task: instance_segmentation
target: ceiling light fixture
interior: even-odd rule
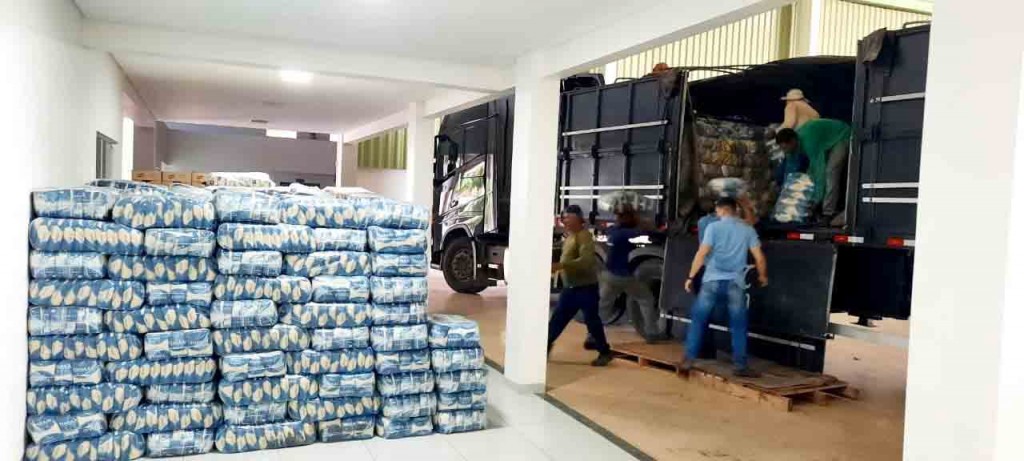
[[[304,71],[283,69],[278,72],[281,80],[287,83],[302,84],[307,84],[311,82],[313,78],[313,73]]]
[[[266,129],[266,137],[284,138],[293,139],[297,139],[297,131],[284,130],[276,129]]]

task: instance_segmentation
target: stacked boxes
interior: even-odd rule
[[[435,372],[437,387],[437,412],[435,418],[436,432],[447,433],[463,432],[484,429],[486,425],[486,372],[484,368],[484,355],[480,345],[479,326],[473,321],[456,315],[431,315],[429,337],[432,366]]]

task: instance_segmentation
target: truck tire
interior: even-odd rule
[[[641,261],[633,271],[635,277],[642,281],[651,291],[654,297],[656,309],[660,307],[660,292],[662,281],[663,259],[654,257]],[[643,336],[646,334],[642,321],[641,311],[639,303],[630,296],[626,301],[628,311],[630,315],[630,321],[639,335]],[[668,322],[665,318],[658,319],[658,333],[663,334],[667,334],[668,330]]]
[[[447,285],[453,290],[459,293],[470,294],[477,294],[487,288],[487,281],[473,276],[474,272],[473,243],[468,237],[459,237],[451,241],[444,251],[442,257],[442,270]]]

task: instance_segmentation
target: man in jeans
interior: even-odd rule
[[[629,255],[637,246],[630,240],[644,234],[640,221],[632,204],[624,203],[617,206],[615,212],[617,224],[606,231],[608,247],[606,271],[602,272],[600,279],[600,312],[604,313],[612,311],[617,298],[624,292],[636,302],[639,308],[638,318],[631,319],[648,344],[667,339],[660,327],[660,313],[655,303],[655,299],[649,287],[642,281],[634,276],[629,264]]]
[[[685,286],[686,292],[692,292],[694,279],[702,267],[706,265],[699,294],[692,308],[691,319],[687,334],[682,369],[690,370],[701,347],[704,333],[707,329],[711,313],[718,304],[725,303],[728,309],[732,342],[732,351],[735,368],[734,375],[742,377],[758,377],[758,373],[750,369],[747,362],[747,339],[748,317],[745,288],[745,279],[748,252],[754,256],[760,286],[767,286],[767,264],[756,233],[752,227],[737,217],[737,203],[735,199],[727,197],[716,201],[716,213],[720,219],[707,226],[698,251],[693,261]]]

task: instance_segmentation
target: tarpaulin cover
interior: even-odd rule
[[[239,453],[251,451],[291,447],[311,444],[316,441],[316,427],[314,423],[296,422],[282,422],[264,425],[250,426],[223,426],[217,430],[216,446],[219,451],[225,453]]]
[[[260,299],[256,300],[226,301],[215,301],[211,304],[210,315],[212,326],[219,329],[238,328],[267,327],[275,325],[278,320],[277,307],[274,302],[268,299]]]
[[[431,348],[474,348],[480,346],[480,337],[479,326],[476,322],[465,317],[456,315],[432,314],[429,321],[429,342]]]
[[[424,254],[427,250],[428,235],[426,230],[422,229],[397,229],[372,226],[367,229],[368,241],[371,251],[379,253],[408,254]]]
[[[145,251],[148,256],[178,256],[211,257],[216,247],[216,238],[213,231],[197,229],[173,229],[154,228],[145,230]]]
[[[357,251],[366,251],[367,245],[367,240],[366,231],[362,229],[344,229],[322,228],[315,228],[313,231],[316,248],[317,251],[338,251],[342,250]]]
[[[219,275],[214,285],[214,295],[220,300],[243,300],[268,299],[276,303],[304,303],[310,300],[312,293],[312,285],[309,279],[302,277],[284,275],[272,278],[233,276],[229,275]]]
[[[400,304],[387,304],[373,303],[372,308],[372,323],[379,326],[392,325],[418,324],[427,322],[426,304],[422,303]]]
[[[409,229],[427,229],[430,219],[430,213],[427,208],[415,205],[378,197],[353,197],[351,200],[360,212],[366,214],[366,225],[388,228]]]
[[[224,406],[224,424],[231,425],[255,425],[272,423],[285,421],[287,419],[288,409],[287,403],[283,402],[272,402],[263,404],[244,406]]]
[[[315,251],[315,245],[312,229],[306,226],[286,225],[264,225],[256,224],[224,223],[219,225],[217,233],[217,242],[221,249],[235,251],[277,251],[285,253],[309,253]]]
[[[426,349],[428,346],[427,338],[428,334],[428,327],[425,323],[415,325],[373,326],[370,334],[372,346],[376,351],[394,351]]]
[[[424,277],[428,274],[429,262],[426,254],[399,254],[373,253],[372,260],[373,275],[378,276],[420,277]]]
[[[147,282],[146,287],[146,291],[148,295],[148,303],[152,306],[156,306],[178,304],[186,304],[204,307],[208,307],[212,301],[213,297],[213,284],[205,282],[175,283],[165,283]]]
[[[485,429],[487,419],[485,410],[481,409],[473,409],[469,410],[441,411],[435,415],[435,430],[440,433],[450,434],[453,433],[473,431]]]
[[[111,362],[137,359],[143,353],[142,342],[137,335],[114,333],[102,333],[94,335],[53,336],[45,336],[29,337],[28,342],[29,360],[62,360],[95,359]]]
[[[289,409],[289,417],[294,420],[313,422],[335,419],[342,419],[354,416],[376,415],[379,411],[380,401],[379,397],[372,396],[368,397],[347,397],[332,399],[319,398],[305,401],[293,401],[288,403]]]
[[[427,279],[422,277],[370,277],[370,290],[373,301],[379,303],[419,303],[427,301]]]
[[[431,349],[431,355],[432,369],[436,372],[443,372],[480,369],[484,367],[485,359],[483,350],[479,348],[468,348],[466,349]]]
[[[795,224],[806,223],[814,205],[815,185],[809,175],[802,173],[791,173],[786,179],[772,215],[773,220],[780,223],[791,223]]]
[[[350,374],[324,374],[319,376],[319,398],[326,399],[345,397],[373,397],[375,389],[375,374],[371,372],[366,373]]]
[[[126,309],[137,309],[143,305],[146,294],[146,286],[141,282],[105,280],[32,280],[29,285],[29,304],[45,306],[73,306],[96,307],[103,309],[121,310]]]
[[[247,352],[258,352],[279,350],[284,351],[296,351],[307,349],[310,344],[310,337],[306,330],[290,325],[278,324],[268,328],[256,328],[221,330],[217,330],[213,332],[214,349],[217,355],[223,355]]]
[[[231,382],[237,382],[250,379],[284,376],[286,372],[285,355],[280,351],[258,353],[236,354],[220,357],[220,370],[222,379]]]
[[[206,382],[204,383],[178,383],[150,385],[145,388],[145,397],[148,402],[155,403],[205,403],[212,402],[216,394],[215,382]]]
[[[437,393],[438,405],[438,411],[444,411],[470,409],[482,409],[486,407],[487,401],[486,391],[482,390],[469,391],[453,393]]]
[[[384,375],[378,375],[377,380],[379,393],[385,397],[401,395],[428,393],[433,391],[435,386],[434,373],[428,372],[415,372]]]
[[[306,350],[286,353],[286,364],[289,374],[316,375],[328,373],[360,373],[374,370],[374,352],[370,347],[362,349],[354,349],[323,351]]]
[[[147,333],[144,337],[144,345],[146,358],[153,361],[175,358],[194,357],[208,357],[212,355],[213,350],[209,329],[192,329],[186,330]]]
[[[433,415],[436,411],[437,403],[437,397],[432,393],[417,394],[383,397],[381,407],[381,415],[390,418],[410,418]]]
[[[359,276],[320,276],[312,279],[312,298],[313,302],[330,303],[364,303],[370,300],[370,281],[367,277]]]
[[[255,191],[221,190],[214,194],[214,205],[218,221],[222,223],[252,223],[275,224],[280,223],[279,199],[271,195]]]
[[[128,384],[108,383],[102,383],[93,385],[79,385],[63,387],[50,387],[32,388],[27,391],[26,402],[29,415],[42,414],[64,414],[99,411],[105,413],[115,413],[125,411],[136,407],[142,401],[142,390],[137,386]]]
[[[152,282],[213,282],[217,273],[213,259],[199,257],[177,256],[128,256],[114,255],[109,258],[106,269],[111,279],[122,280],[134,280]]]
[[[98,437],[107,431],[107,423],[106,416],[99,412],[62,415],[37,415],[29,416],[25,427],[35,443],[40,444],[46,444],[68,440],[84,438]]]
[[[127,194],[120,197],[116,202],[113,208],[112,217],[114,222],[137,229],[164,228],[182,228],[213,229],[216,225],[215,207],[208,197],[172,192],[163,194]]]
[[[32,197],[33,208],[37,216],[46,217],[103,220],[108,217],[119,195],[116,190],[94,187],[77,187],[73,188],[49,189],[34,191]]]
[[[110,382],[127,383],[145,385],[183,383],[205,383],[213,380],[216,369],[216,361],[208,356],[201,358],[183,358],[154,361],[142,359],[125,362],[109,363],[105,365],[105,379]]]
[[[104,316],[104,321],[107,328],[113,332],[142,334],[160,331],[183,330],[202,328],[209,328],[211,324],[208,309],[185,304],[174,304],[165,306],[147,307],[129,311],[105,311]]]
[[[487,374],[486,369],[468,370],[435,373],[437,391],[441,393],[453,393],[480,390],[486,390]]]
[[[395,419],[383,417],[379,418],[377,423],[376,432],[378,436],[388,439],[394,439],[408,437],[429,435],[433,433],[432,416],[424,416],[422,417],[403,419]]]
[[[332,198],[301,196],[291,196],[281,199],[281,218],[284,223],[323,228],[364,228],[366,224],[365,212],[359,209],[350,201]]]
[[[227,275],[266,277],[276,277],[282,273],[283,261],[281,253],[276,251],[218,251],[217,260],[217,266],[219,273]]]
[[[106,267],[107,257],[100,253],[52,253],[36,251],[31,251],[29,260],[30,274],[32,278],[39,279],[103,279],[106,275]]]
[[[370,324],[370,305],[365,303],[307,303],[305,304],[282,304],[278,310],[281,323],[299,326],[306,328],[325,328],[366,326]]]
[[[358,416],[354,417],[350,416],[343,419],[337,419],[322,421],[317,423],[319,435],[319,441],[326,443],[356,440],[363,440],[373,438],[376,421],[376,416]]]
[[[304,277],[314,277],[324,275],[340,275],[344,276],[361,275],[369,275],[371,267],[370,253],[350,251],[319,251],[306,254],[292,254],[285,256],[284,273]]]
[[[201,429],[199,430],[186,430],[158,433],[152,433],[146,436],[146,456],[151,458],[188,456],[209,453],[213,449],[215,437],[215,431],[211,429]]]
[[[127,461],[141,458],[145,451],[145,442],[143,436],[129,432],[113,432],[94,438],[80,439],[44,445],[29,445],[25,451],[25,461],[93,461],[97,460],[110,461]]]
[[[104,331],[103,311],[97,308],[65,306],[61,307],[50,307],[30,306],[28,313],[28,326],[29,334],[35,336],[96,334]]]
[[[218,395],[223,405],[240,406],[245,406],[271,402],[303,401],[314,399],[318,396],[318,385],[316,379],[304,376],[294,375],[287,375],[282,377],[247,380],[235,383],[221,380],[218,384]]]
[[[122,430],[143,434],[181,430],[200,429],[206,429],[216,427],[222,421],[222,407],[216,403],[192,403],[190,404],[149,404],[141,405],[125,412],[112,415],[110,419],[110,428],[115,431]]]
[[[430,351],[427,349],[415,350],[389,352],[379,351],[376,354],[376,372],[379,374],[389,374],[424,371],[429,371],[431,366]]]
[[[144,247],[144,232],[114,223],[98,221],[75,219],[49,218],[39,217],[30,222],[29,241],[32,248],[39,251],[56,252],[92,252],[108,254],[142,254]]]
[[[102,362],[95,360],[60,360],[56,361],[29,361],[29,387],[60,386],[67,386],[83,384],[97,384],[103,381],[103,367]]]

